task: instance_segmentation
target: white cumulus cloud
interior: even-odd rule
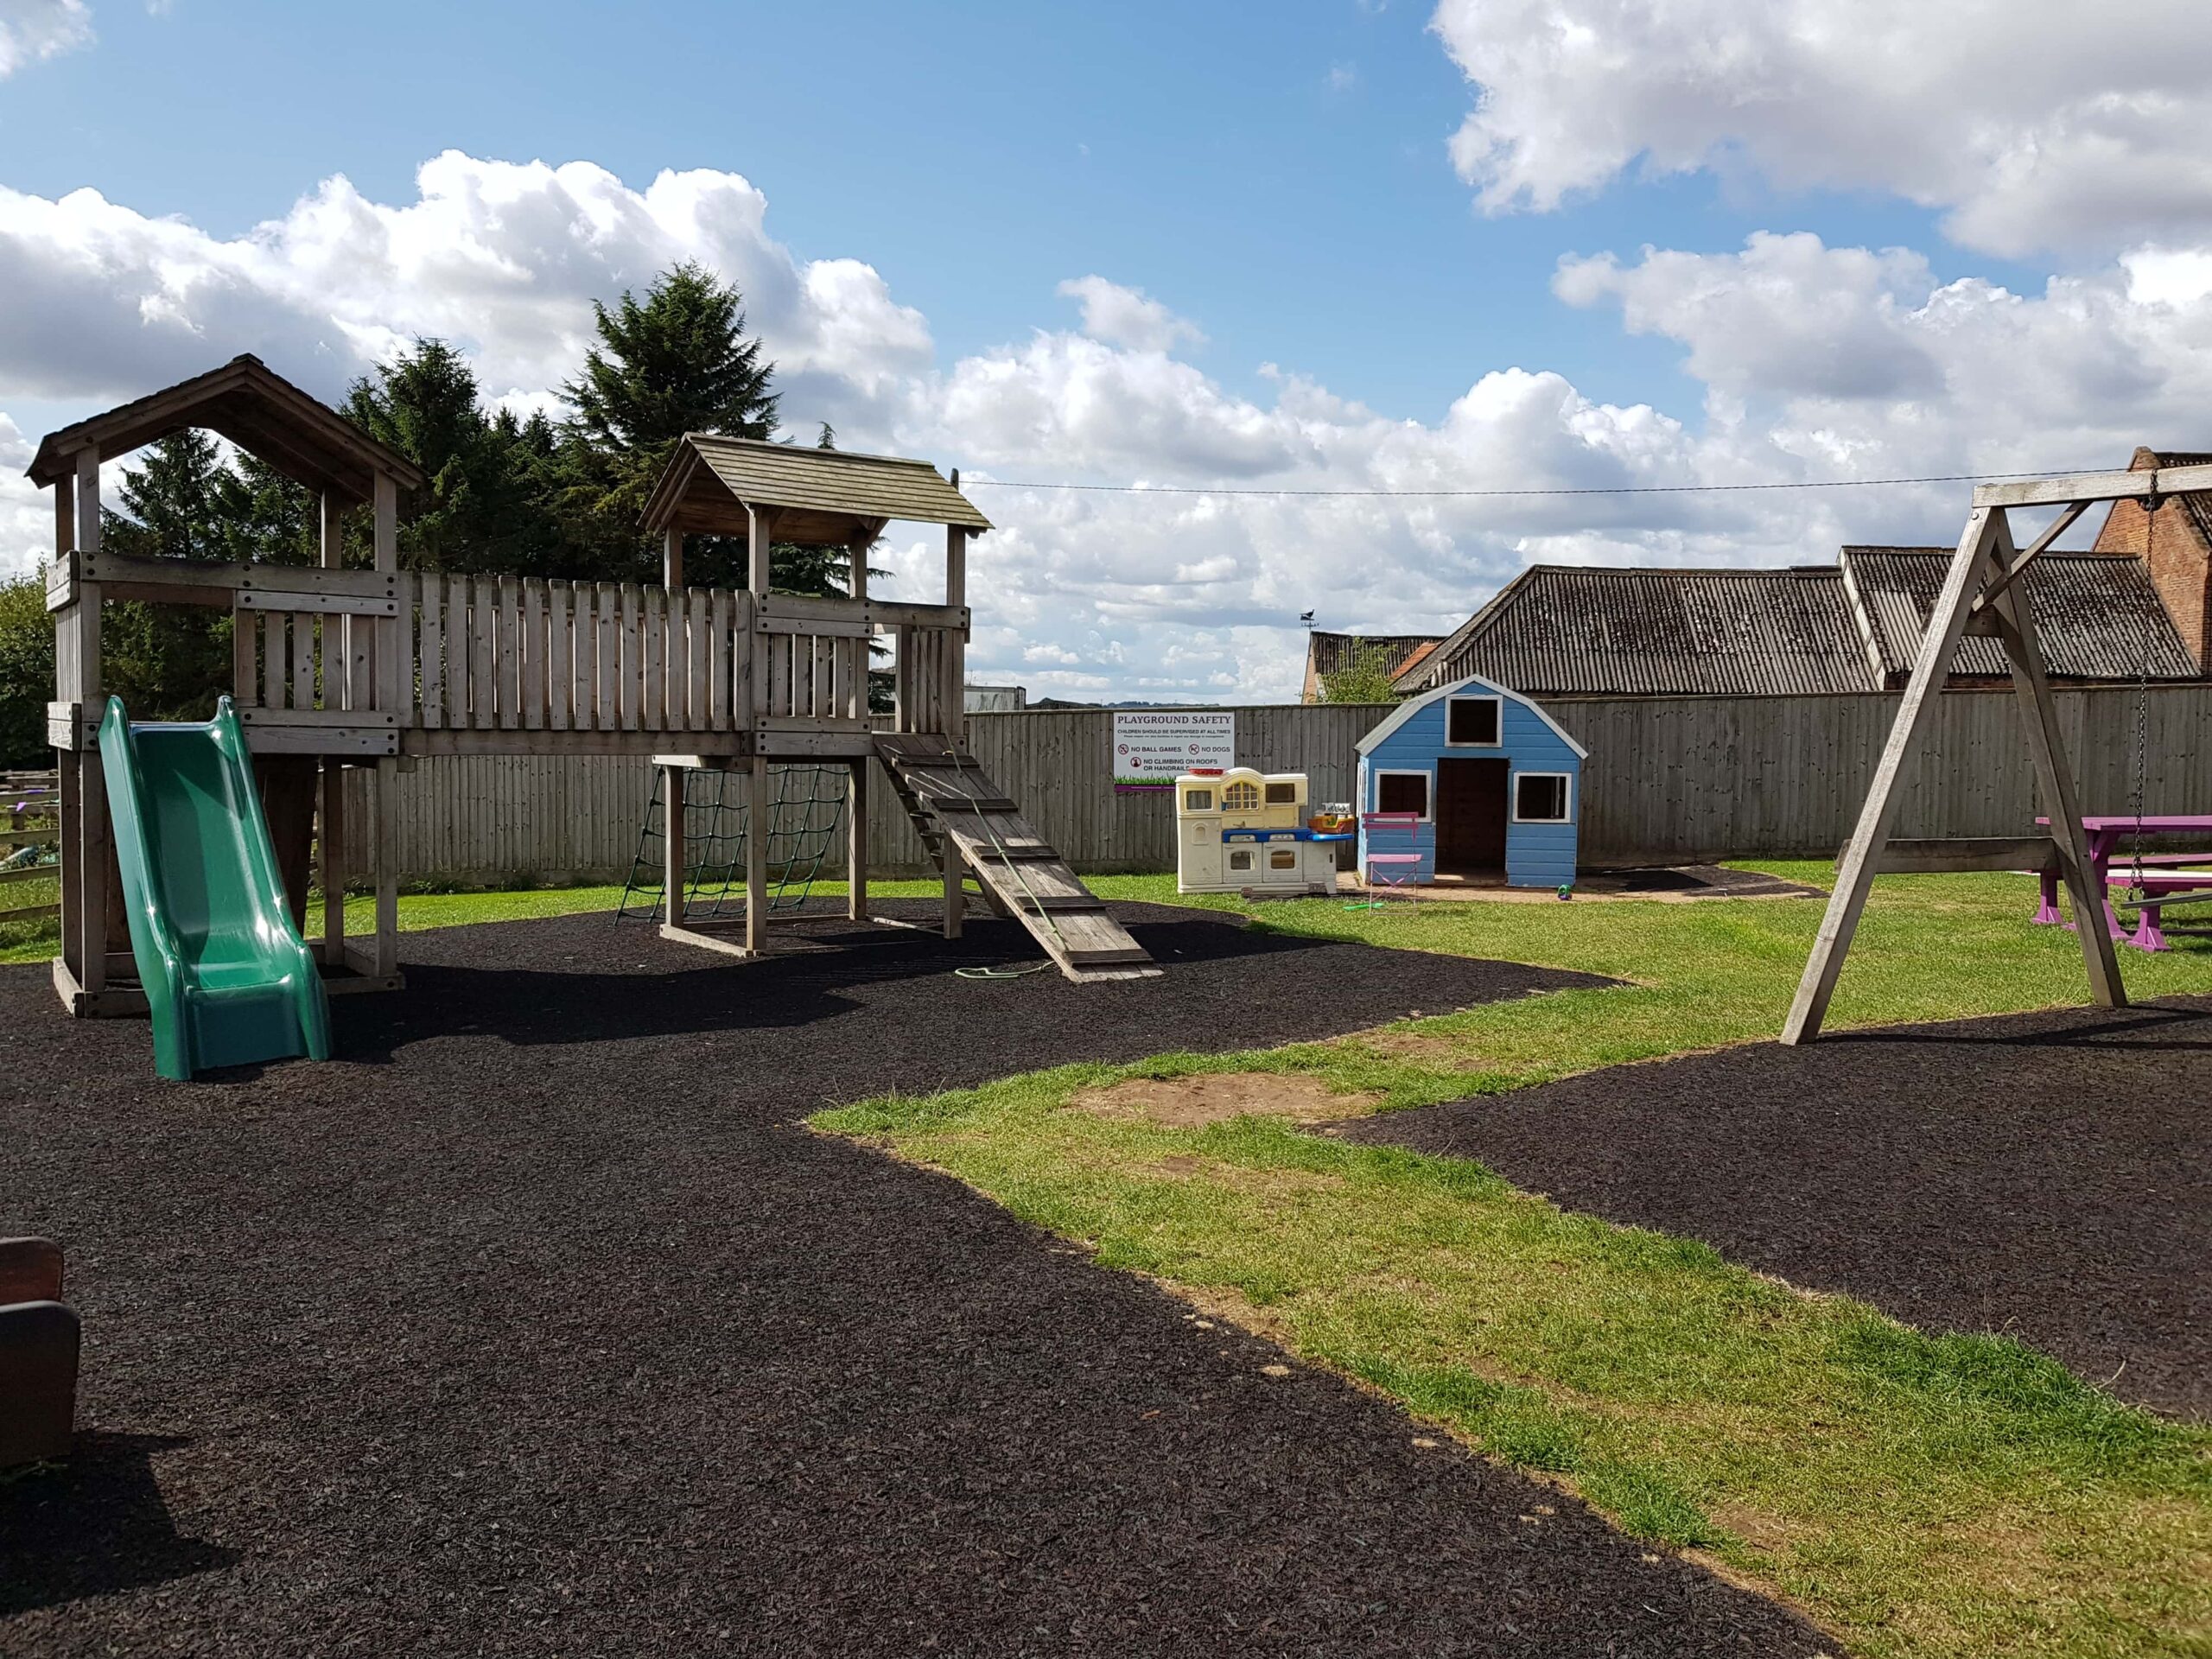
[[[1203,342],[1204,335],[1196,326],[1136,289],[1120,285],[1095,274],[1062,282],[1057,290],[1062,296],[1078,300],[1082,313],[1082,331],[1092,339],[1141,351],[1168,353],[1180,344]]]
[[[1134,289],[1086,278],[1081,328],[1006,327],[1004,345],[941,361],[927,323],[858,249],[809,259],[771,235],[763,193],[735,173],[668,172],[636,188],[593,164],[510,163],[446,153],[423,165],[411,200],[381,203],[333,177],[246,234],[226,238],[82,191],[54,200],[0,189],[0,387],[48,407],[89,412],[251,350],[325,396],[416,333],[445,335],[471,355],[487,394],[513,408],[550,408],[591,336],[590,300],[641,287],[675,260],[696,258],[741,286],[799,435],[830,419],[847,447],[923,455],[955,467],[997,528],[970,551],[974,673],[1058,696],[1268,700],[1297,693],[1305,610],[1339,630],[1444,632],[1532,560],[1783,563],[1827,559],[1840,541],[1949,541],[1963,500],[1957,486],[1864,493],[1551,495],[1514,493],[2121,464],[2137,442],[2207,448],[2199,390],[2212,373],[2212,273],[2172,241],[2024,294],[1978,277],[1942,283],[1917,252],[1830,246],[1815,236],[1757,235],[1732,253],[1653,250],[1562,260],[1553,282],[1561,302],[1680,346],[1702,410],[1600,401],[1542,365],[1473,365],[1449,405],[1410,415],[1373,409],[1287,366],[1265,365],[1248,394],[1172,353],[1196,328]],[[19,569],[47,548],[47,503],[20,482],[27,421],[0,419],[0,564]],[[930,597],[942,575],[942,537],[899,526],[883,549],[892,594]],[[1090,491],[1033,487],[1059,481],[1141,487]]]
[[[1452,141],[1452,158],[1486,210],[1548,209],[1637,168],[1666,174],[1712,167],[1747,170],[1783,188],[1878,189],[1943,212],[1947,233],[1961,244],[2012,256],[2047,248],[2113,251],[2183,228],[2192,238],[2212,238],[2212,156],[2202,139],[2212,113],[2212,35],[2200,0],[2145,0],[2121,14],[2073,0],[1440,0],[1431,27],[1477,90],[1477,102]]]
[[[90,10],[84,0],[0,0],[0,79],[3,79],[32,64],[90,44],[93,38]]]

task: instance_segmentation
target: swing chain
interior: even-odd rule
[[[2146,627],[2142,635],[2135,702],[2131,855],[2133,890],[2138,898],[2144,896],[2143,837],[2147,782],[2147,732],[2152,636]],[[2152,539],[2155,532],[2155,515],[2161,503],[2155,488],[2145,499],[2145,569],[2148,572]]]

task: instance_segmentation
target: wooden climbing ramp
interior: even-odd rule
[[[971,875],[991,908],[1021,923],[1069,979],[1082,982],[1155,976],[1162,970],[1084,884],[1058,853],[1021,817],[1019,807],[968,753],[939,733],[876,734],[874,750],[934,863]],[[949,902],[957,904],[957,885],[948,879]]]

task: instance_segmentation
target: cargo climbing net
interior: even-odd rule
[[[750,780],[744,771],[680,770],[687,855],[683,913],[687,921],[738,918],[745,914]],[[842,835],[849,787],[849,772],[842,766],[794,765],[771,767],[772,795],[766,829],[770,912],[794,911],[804,904]],[[655,766],[653,791],[618,915],[653,920],[662,916],[664,886],[664,803],[668,770]]]

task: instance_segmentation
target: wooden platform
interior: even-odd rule
[[[1014,801],[967,754],[938,734],[883,734],[874,737],[874,750],[933,858],[941,863],[951,856],[973,876],[991,907],[1023,925],[1068,978],[1080,982],[1155,976],[1162,970],[1026,819]]]

